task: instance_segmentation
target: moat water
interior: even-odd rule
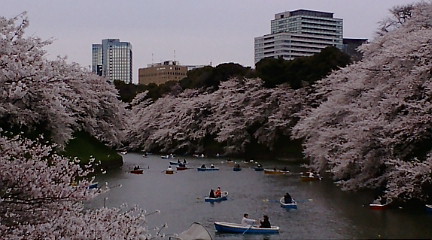
[[[149,230],[167,224],[161,231],[167,235],[182,232],[194,222],[200,222],[215,239],[381,239],[396,238],[401,239],[432,238],[432,214],[422,210],[401,209],[371,210],[366,206],[374,199],[371,193],[342,192],[330,179],[314,182],[301,182],[298,174],[304,170],[296,164],[292,164],[288,161],[261,161],[265,168],[288,168],[292,174],[285,176],[269,175],[253,170],[254,165],[241,162],[242,171],[233,171],[233,166],[221,158],[177,157],[181,160],[185,159],[191,169],[176,172],[171,175],[165,173],[170,161],[176,159],[163,159],[158,155],[150,155],[144,158],[141,154],[129,153],[124,156],[123,168],[95,177],[99,183],[106,182],[113,187],[110,191],[99,196],[90,203],[89,207],[118,207],[122,204],[136,205],[150,212],[160,209],[160,213],[147,216]],[[226,234],[215,232],[214,221],[234,222],[239,223],[244,213],[248,213],[250,218],[261,219],[263,214],[268,215],[272,225],[280,226],[280,233],[275,235]],[[203,202],[210,190],[219,186],[229,193],[228,200],[217,203]],[[298,209],[288,211],[280,207],[279,199],[288,191],[298,202]],[[203,164],[213,164],[221,170],[202,172],[196,170]],[[133,174],[129,172],[136,164],[145,169],[143,174]]]

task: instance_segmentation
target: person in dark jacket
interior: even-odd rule
[[[209,196],[211,198],[215,198],[215,194],[213,189],[211,189]]]
[[[264,219],[260,221],[260,228],[271,228],[271,225],[269,221],[269,217],[266,215],[264,215],[263,218]]]
[[[292,203],[292,198],[288,192],[284,195],[284,202],[285,204]]]

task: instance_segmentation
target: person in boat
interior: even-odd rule
[[[216,198],[215,195],[214,191],[212,188],[210,191],[209,197],[212,198]]]
[[[258,227],[263,228],[271,228],[271,225],[269,221],[269,217],[267,215],[263,215],[263,220],[260,221],[260,226]]]
[[[242,219],[241,224],[244,226],[250,226],[254,224],[255,224],[256,220],[252,219],[249,218],[247,213],[245,213]]]
[[[201,168],[206,168],[205,164],[202,164]]]
[[[285,166],[283,169],[283,171],[288,171],[287,167]]]
[[[183,161],[184,165],[185,164],[187,163],[185,158]]]
[[[178,164],[181,164],[181,162],[179,158],[178,160]]]
[[[212,163],[210,167],[211,168],[215,168],[215,167]]]
[[[220,187],[217,187],[217,190],[215,192],[215,197],[217,198],[221,197],[222,194],[221,189]]]
[[[235,168],[240,168],[240,164],[235,164]]]
[[[288,192],[284,195],[284,202],[285,204],[292,203],[292,198]]]
[[[140,168],[138,165],[134,167],[134,170],[139,170]]]

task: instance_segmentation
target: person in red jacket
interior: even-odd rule
[[[222,194],[221,189],[219,186],[215,192],[215,196],[216,198],[221,197]]]

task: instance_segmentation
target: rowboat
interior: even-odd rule
[[[244,160],[243,163],[248,164],[253,164],[256,162],[254,160],[250,160],[248,161]]]
[[[227,162],[226,163],[229,165],[233,165],[237,163],[229,159],[225,161]]]
[[[88,186],[88,189],[95,189],[99,188],[99,186],[97,182],[95,183],[94,183]]]
[[[172,165],[182,165],[183,164],[184,165],[188,162],[182,161],[170,161],[169,164]]]
[[[216,168],[214,167],[215,168],[211,168],[203,167],[205,168],[200,167],[196,169],[199,171],[218,171],[219,169],[220,168]]]
[[[184,170],[191,169],[185,166],[177,166],[176,169],[179,170]]]
[[[219,202],[227,200],[228,192],[226,191],[224,191],[221,196],[221,197],[214,198],[208,197],[205,198],[205,202]]]
[[[375,210],[383,210],[388,208],[388,206],[389,208],[388,203],[384,204],[376,203],[371,203],[370,205],[369,203],[369,208]]]
[[[432,213],[432,205],[425,204],[427,205],[424,206],[426,207],[426,211]]]
[[[306,182],[315,181],[319,181],[323,178],[321,177],[319,177],[315,176],[317,177],[302,176],[300,177],[301,179],[301,181]]]
[[[280,200],[280,203],[282,208],[293,209],[297,209],[297,203],[293,198],[291,203],[286,203],[284,202],[284,198],[283,196]]]
[[[248,225],[246,226],[236,223],[220,222],[216,222],[214,223],[216,231],[220,232],[231,233],[252,234],[278,234],[279,232],[279,227],[277,226],[273,226],[270,228],[260,228],[256,226],[250,226]]]
[[[258,171],[264,171],[264,168],[260,165],[257,166],[253,168],[255,169],[253,170]]]
[[[131,170],[130,173],[137,174],[143,174],[143,169],[134,169],[136,170]]]
[[[289,171],[288,170],[284,171],[286,170],[270,169],[264,169],[264,173],[266,174],[277,175],[284,175],[289,174]]]
[[[174,171],[171,167],[170,165],[165,171],[166,174],[174,174]]]
[[[164,159],[170,159],[174,158],[174,154],[170,154],[168,155],[162,155],[161,158]]]
[[[241,171],[241,167],[233,167],[233,171]]]
[[[300,175],[301,181],[305,182],[314,181],[319,181],[323,178],[318,175],[319,174],[315,174],[312,172],[304,172],[306,173],[302,173],[301,177]]]

